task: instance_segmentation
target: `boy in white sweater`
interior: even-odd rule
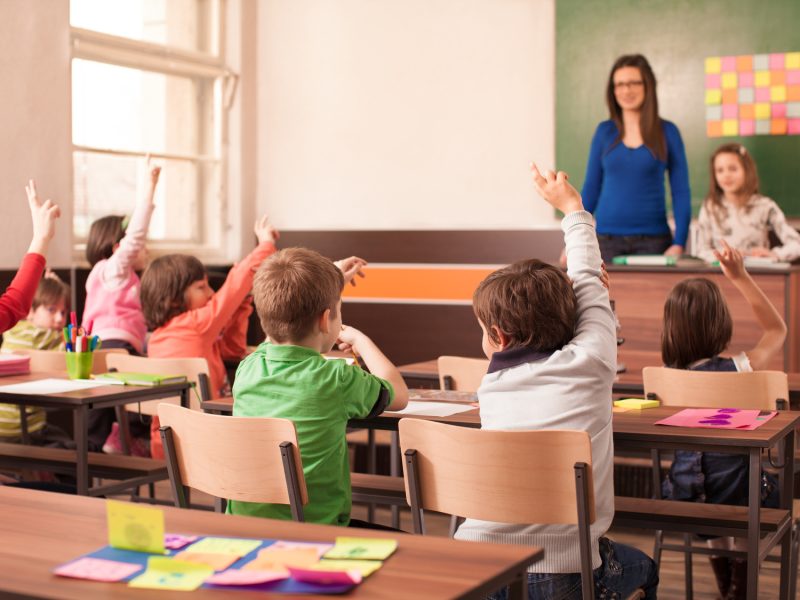
[[[602,537],[610,527],[614,511],[612,415],[611,391],[616,369],[616,328],[607,290],[602,281],[601,259],[592,216],[584,210],[579,193],[567,181],[566,173],[548,171],[544,176],[533,166],[535,188],[550,204],[565,214],[562,225],[565,236],[568,273],[535,259],[522,261],[488,275],[474,294],[473,306],[483,332],[482,347],[491,364],[478,391],[482,428],[496,430],[570,429],[587,431],[591,437],[596,516],[591,528],[592,557],[597,597],[626,597],[638,588],[644,588],[647,599],[656,599],[657,573],[655,563],[645,554]],[[529,568],[529,598],[581,598],[580,558],[577,525],[512,525],[467,519],[457,532],[456,539],[543,546],[545,559]],[[505,598],[508,590],[502,590],[494,597]]]

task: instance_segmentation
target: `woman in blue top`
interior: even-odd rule
[[[582,194],[586,210],[594,214],[603,260],[610,261],[614,256],[630,254],[652,254],[681,255],[685,247],[691,216],[691,205],[687,162],[680,132],[674,124],[659,117],[655,76],[645,57],[641,55],[625,55],[617,59],[610,71],[606,95],[611,119],[599,124],[592,141]],[[669,173],[675,228],[673,236],[667,223],[665,181],[665,170]]]

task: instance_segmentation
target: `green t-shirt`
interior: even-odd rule
[[[345,428],[349,419],[367,417],[373,410],[386,389],[389,404],[395,392],[388,382],[342,360],[327,360],[319,352],[306,347],[272,344],[265,342],[239,364],[233,388],[234,403],[233,416],[287,418],[295,423],[308,493],[308,504],[304,507],[305,521],[346,526],[350,521],[351,497],[350,472]],[[287,505],[252,503],[240,501],[229,501],[227,513],[290,520],[291,512]]]

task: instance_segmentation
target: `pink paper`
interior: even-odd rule
[[[721,66],[723,72],[732,72],[736,71],[736,56],[726,56],[722,57]]]
[[[739,73],[738,77],[739,83],[739,87],[742,88],[753,87],[754,83],[754,77],[752,71],[745,72]]]
[[[786,70],[785,84],[790,85],[795,85],[800,84],[800,70],[796,69]]]
[[[783,70],[785,67],[785,53],[774,53],[769,55],[769,68],[772,70]]]
[[[721,87],[720,78],[720,74],[705,74],[706,89],[717,89]]]
[[[726,429],[753,430],[761,426],[775,415],[775,411],[761,415],[761,411],[753,409],[739,409],[724,408],[720,409],[685,409],[654,424],[660,425],[699,428],[713,428]]]
[[[316,550],[319,558],[320,558],[327,552],[333,548],[334,544],[324,543],[302,542],[298,542],[281,540],[277,540],[272,544],[262,549],[265,551],[289,549],[295,549],[312,548]]]
[[[70,563],[61,566],[54,570],[54,574],[59,576],[98,581],[105,582],[118,582],[143,569],[142,565],[127,563],[88,557],[84,557]]]
[[[322,585],[351,585],[361,583],[362,577],[359,571],[354,569],[346,571],[329,571],[306,569],[288,567],[291,577],[297,581]]]
[[[165,533],[164,538],[164,544],[165,548],[175,550],[180,549],[193,542],[198,540],[200,536],[184,536],[179,534]]]
[[[755,131],[755,120],[740,120],[739,125],[739,136],[749,136],[754,135]]]
[[[800,118],[795,119],[788,119],[788,133],[791,135],[796,135],[800,134]]]
[[[787,113],[787,107],[785,103],[773,103],[771,109],[771,116],[774,118],[785,118]]]
[[[205,583],[217,585],[253,585],[286,579],[289,577],[286,572],[229,569],[221,573],[216,574],[206,580]]]
[[[757,102],[769,102],[771,98],[770,91],[770,87],[757,87],[755,93],[755,97]]]
[[[736,119],[738,115],[738,105],[734,104],[727,104],[722,106],[722,113],[724,119]]]

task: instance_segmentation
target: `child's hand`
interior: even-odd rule
[[[36,190],[36,186],[34,180],[30,180],[26,186],[26,191],[33,224],[33,234],[31,243],[28,252],[43,254],[45,253],[49,244],[55,233],[55,221],[60,215],[60,208],[49,199],[43,202],[39,198]]]
[[[277,229],[270,223],[267,215],[264,215],[256,221],[254,227],[254,231],[259,243],[272,242],[273,244],[279,239],[280,235]]]
[[[714,250],[714,254],[721,266],[723,273],[729,280],[733,281],[742,277],[747,274],[744,264],[743,256],[739,251],[730,247],[724,239],[721,242],[723,247],[719,250]]]
[[[342,325],[342,329],[337,340],[338,349],[345,352],[349,352],[353,351],[358,352],[358,348],[359,340],[363,339],[365,336],[362,332],[350,326]]]
[[[355,256],[352,256],[348,258],[334,261],[335,266],[341,270],[344,277],[345,283],[349,283],[353,286],[356,286],[355,276],[357,275],[362,278],[366,276],[361,270],[368,264],[365,260]]]
[[[534,184],[538,193],[551,205],[565,214],[583,210],[582,200],[580,195],[576,189],[568,183],[568,175],[562,171],[556,173],[551,170],[547,171],[543,177],[535,163],[531,163],[531,169],[534,180]]]
[[[161,170],[161,166],[153,166],[150,171],[150,182],[153,189],[155,188],[159,180]]]

